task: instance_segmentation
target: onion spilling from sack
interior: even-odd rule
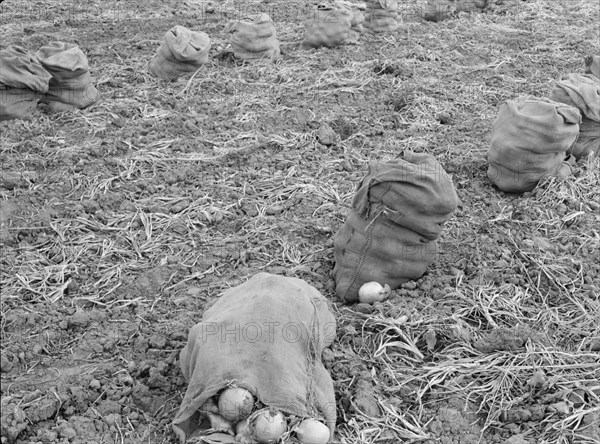
[[[248,421],[249,420],[245,419],[239,422],[238,422],[235,429],[236,435],[249,435],[249,426]]]
[[[241,387],[229,387],[222,392],[219,398],[218,407],[220,415],[229,421],[236,423],[243,419],[247,418],[252,412],[255,400],[251,392]]]
[[[267,273],[258,273],[243,284],[225,291],[203,314],[202,320],[190,329],[186,346],[180,352],[180,368],[188,386],[179,410],[171,425],[180,442],[204,442],[208,444],[279,444],[295,442],[299,444],[294,428],[308,415],[331,425],[331,434],[335,434],[336,402],[333,380],[322,362],[323,351],[333,344],[336,334],[336,319],[325,297],[318,290],[301,279]],[[283,326],[292,324],[299,327],[297,339],[291,340],[277,328],[270,341],[246,340],[241,348],[239,339],[224,332],[232,325],[263,325],[274,320]],[[219,326],[220,334],[206,334],[208,326]],[[306,415],[298,412],[322,412],[323,417],[314,414]]]
[[[326,444],[329,442],[330,434],[329,428],[321,422],[315,419],[307,418],[300,422],[295,430],[297,439],[303,444]]]
[[[278,442],[281,437],[287,430],[287,422],[285,417],[282,412],[276,410],[271,408],[266,408],[256,412],[250,417],[248,419],[248,427],[250,431],[250,435],[261,444],[274,444]]]
[[[241,443],[254,442],[253,438],[251,436],[249,426],[248,419],[244,419],[237,424],[235,428],[235,440]]]
[[[358,293],[360,303],[366,303],[371,304],[375,302],[381,302],[391,294],[391,287],[387,284],[384,286],[377,282],[373,281],[365,283],[361,286]]]
[[[225,432],[229,434],[233,434],[233,426],[231,422],[224,419],[221,415],[207,412],[206,415],[209,419],[211,425],[211,429],[216,432]]]

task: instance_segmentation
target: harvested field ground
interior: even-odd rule
[[[109,1],[72,2],[9,0],[0,4],[3,45],[18,44],[33,52],[53,39],[77,43],[87,55],[102,99],[86,110],[54,115],[39,110],[31,120],[2,122],[0,205],[1,278],[1,443],[176,443],[170,424],[186,389],[177,358],[206,303],[260,270],[304,279],[329,298],[338,321],[337,340],[322,357],[334,380],[338,408],[337,443],[485,444],[600,443],[600,159],[581,161],[572,178],[546,180],[532,193],[509,195],[493,187],[486,175],[486,154],[492,122],[502,102],[524,94],[546,96],[563,73],[582,72],[584,55],[600,53],[597,0],[547,1],[492,1],[484,14],[465,14],[435,24],[419,20],[420,1],[403,1],[400,28],[391,34],[361,36],[359,45],[289,53],[276,63],[237,64],[227,53],[226,24],[246,12],[267,11],[272,17],[282,44],[302,40],[303,21],[315,3],[289,2]],[[442,232],[440,257],[420,280],[403,285],[385,303],[344,305],[332,293],[333,235],[344,221],[356,186],[370,162],[390,160],[406,150],[433,154],[452,176],[462,204]],[[154,79],[146,70],[165,32],[176,24],[207,32],[212,39],[211,62],[192,77],[169,83]],[[331,145],[322,143],[326,124],[335,132]]]

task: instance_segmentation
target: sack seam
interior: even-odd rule
[[[354,268],[353,275],[347,288],[345,296],[348,294],[349,289],[353,286],[357,279],[361,269],[371,245],[372,241],[372,233],[376,220],[379,216],[379,213],[371,220],[365,229],[366,239],[364,246],[361,251],[357,264]]]

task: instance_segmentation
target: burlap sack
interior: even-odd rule
[[[596,55],[597,56],[592,56],[590,55],[585,57],[585,73],[590,74],[591,74],[597,78],[600,78],[600,56]]]
[[[565,161],[568,151],[578,137],[581,114],[576,108],[547,98],[521,97],[516,100],[508,101],[501,106],[498,115],[493,124],[491,141],[487,156],[489,164],[487,175],[492,182],[502,190],[508,192],[520,192],[531,191],[544,176],[554,176],[566,177],[572,173],[571,163]]]
[[[40,95],[48,91],[51,76],[42,66],[36,56],[17,46],[10,46],[0,51],[0,121],[25,118],[31,115],[37,106]]]
[[[301,46],[306,49],[311,48],[327,47],[331,48],[344,43],[350,37],[350,33],[354,16],[352,12],[344,8],[335,8],[330,6],[318,5],[313,9],[312,18],[305,22],[305,28],[304,39]]]
[[[363,24],[365,31],[373,33],[386,32],[392,32],[398,28],[397,14],[398,4],[396,0],[368,0],[366,3],[366,8],[364,16],[365,20]]]
[[[37,57],[33,54],[28,52],[23,48],[18,46],[10,46],[0,51],[0,82],[10,88],[27,89],[41,93],[47,93],[51,76],[44,68]]]
[[[354,30],[359,33],[363,31],[364,30],[363,25],[365,19],[364,15],[361,10],[357,9],[351,9],[351,11],[353,15],[351,22],[351,29]]]
[[[375,33],[392,32],[398,29],[398,23],[396,19],[391,17],[379,18],[368,15],[367,14],[364,26],[366,32]]]
[[[348,36],[342,43],[344,45],[349,45],[358,43],[360,39],[360,34],[364,32],[363,24],[365,20],[363,13],[358,9],[354,8],[355,9],[350,9],[353,15],[351,23],[351,27]]]
[[[51,111],[60,111],[85,108],[98,101],[99,93],[95,86],[89,72],[89,66],[87,57],[77,45],[56,41],[39,49],[36,54],[42,65],[51,75],[48,92],[41,100],[47,103]]]
[[[268,14],[263,13],[253,21],[244,21],[232,22],[226,27],[226,32],[230,34],[230,41],[235,57],[242,60],[250,60],[266,58],[275,59],[279,58],[280,54],[280,47],[273,22]]]
[[[39,98],[39,93],[30,89],[22,88],[12,88],[0,83],[0,121],[3,121],[13,119],[24,119],[33,114],[37,106]]]
[[[427,0],[422,12],[423,19],[436,22],[443,20],[454,15],[459,12],[482,12],[487,6],[489,0]]]
[[[464,12],[480,12],[488,6],[489,0],[457,0],[458,10]]]
[[[209,53],[211,46],[211,41],[207,33],[194,31],[180,25],[176,25],[164,34],[162,45],[159,47],[155,56],[150,62],[148,67],[149,71],[157,77],[167,80],[173,80],[194,72],[201,66],[208,63]]]
[[[579,136],[577,140],[566,153],[571,154],[578,160],[592,153],[597,155],[600,150],[600,80],[592,75],[573,74],[569,74],[560,80],[550,94],[550,99],[578,108],[582,116],[582,121],[579,127]]]
[[[458,10],[457,3],[453,0],[427,0],[423,8],[422,12],[422,16],[424,20],[437,22],[445,19],[455,14]]]
[[[336,405],[332,380],[321,361],[322,350],[334,341],[336,328],[335,319],[328,308],[326,299],[313,287],[299,279],[259,272],[245,283],[226,291],[202,316],[202,320],[190,330],[188,342],[180,354],[180,362],[183,375],[188,383],[187,391],[172,425],[181,442],[198,429],[205,430],[211,426],[198,410],[209,398],[219,393],[231,380],[248,390],[263,403],[288,414],[325,420],[333,437],[336,419]]]
[[[404,158],[385,164],[369,166],[369,173],[362,181],[353,200],[352,209],[345,223],[334,236],[334,250],[335,264],[333,273],[336,284],[336,294],[349,303],[358,300],[358,291],[363,284],[370,281],[376,281],[383,285],[387,284],[393,289],[410,280],[420,277],[435,259],[438,251],[437,240],[441,233],[443,225],[457,207],[458,199],[451,179],[434,157],[426,154],[407,153]]]

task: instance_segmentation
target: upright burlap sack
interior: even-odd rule
[[[458,10],[464,12],[482,12],[487,6],[490,0],[457,0]]]
[[[457,207],[458,199],[452,180],[432,155],[409,153],[404,158],[388,163],[370,166],[367,176],[362,180],[352,203],[352,209],[344,225],[339,229],[334,238],[334,250],[335,264],[333,273],[336,284],[336,294],[349,303],[358,300],[358,291],[365,282],[376,281],[383,285],[387,284],[393,289],[410,280],[419,278],[436,258],[438,251],[437,242],[443,226]]]
[[[597,78],[600,78],[600,56],[597,55],[595,56],[590,55],[585,57],[585,73],[587,74],[591,74]]]
[[[358,44],[360,39],[360,35],[364,32],[364,28],[363,24],[365,20],[365,17],[363,13],[360,9],[353,7],[345,6],[352,14],[351,27],[348,36],[341,44],[344,45],[351,45]]]
[[[487,6],[489,0],[427,0],[422,12],[422,16],[425,20],[437,22],[443,20],[456,14],[459,12],[482,12]]]
[[[14,119],[20,119],[31,115],[37,106],[40,95],[48,91],[51,76],[43,67],[36,56],[30,53],[20,46],[10,46],[0,51],[0,121]]]
[[[42,65],[52,76],[47,94],[41,99],[48,104],[51,111],[61,111],[79,108],[83,109],[98,101],[99,93],[89,72],[89,65],[87,57],[77,45],[56,41],[40,48],[36,54]]]
[[[579,126],[579,136],[577,140],[566,153],[571,154],[578,160],[592,153],[596,155],[600,152],[600,80],[592,75],[573,74],[569,74],[556,84],[550,95],[550,99],[578,108],[582,116],[582,120]]]
[[[424,20],[437,22],[445,19],[455,14],[458,10],[457,3],[453,0],[427,0],[423,8],[422,13],[422,17]]]
[[[364,31],[364,27],[363,24],[365,20],[365,16],[360,9],[355,8],[351,10],[353,17],[351,23],[351,34],[350,38],[353,38],[352,33],[357,34],[356,38],[358,39],[358,35]]]
[[[148,67],[149,71],[157,77],[167,80],[173,80],[194,72],[201,66],[208,63],[211,41],[208,35],[203,32],[193,31],[183,26],[177,25],[166,32],[163,38],[163,41],[155,56],[150,62]]]
[[[360,39],[360,35],[364,32],[364,28],[363,24],[365,20],[363,13],[358,9],[352,9],[351,12],[353,16],[349,33],[348,37],[340,44],[347,45],[358,44]]]
[[[363,24],[365,31],[375,33],[395,31],[398,27],[398,23],[397,19],[398,15],[398,2],[395,0],[367,0],[365,14],[364,13],[365,20]]]
[[[172,425],[181,442],[198,429],[205,430],[210,426],[198,409],[211,397],[217,394],[231,382],[250,391],[258,400],[287,414],[324,420],[333,435],[336,421],[336,405],[332,380],[321,361],[322,350],[333,342],[336,332],[335,318],[329,310],[326,299],[313,287],[299,279],[259,272],[245,283],[226,291],[202,316],[202,320],[191,329],[187,344],[180,354],[181,370],[189,386]]]
[[[581,114],[577,108],[545,98],[521,97],[516,100],[508,101],[502,105],[493,124],[491,141],[487,156],[489,164],[487,176],[500,189],[507,192],[522,192],[531,191],[544,176],[566,177],[572,173],[572,163],[568,161],[567,152],[579,136],[579,125],[581,121]]]
[[[305,22],[305,28],[304,39],[301,46],[306,49],[313,48],[326,47],[331,48],[344,43],[350,36],[351,29],[354,16],[350,10],[343,8],[335,8],[331,6],[321,5],[317,5],[313,10],[311,18]]]
[[[271,59],[277,59],[280,55],[280,47],[274,24],[269,15],[265,13],[261,13],[254,21],[242,21],[232,22],[226,27],[226,32],[230,34],[230,41],[235,57],[242,60],[250,60],[266,58]]]

